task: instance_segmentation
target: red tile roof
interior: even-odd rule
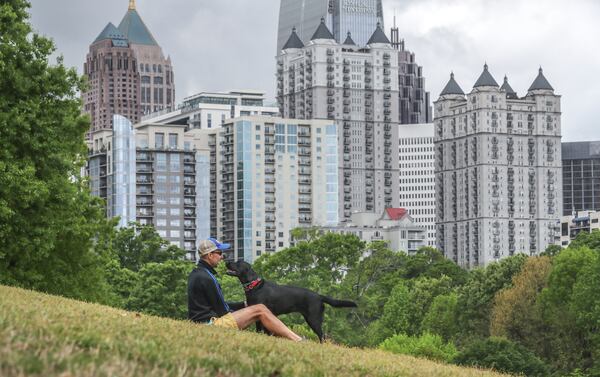
[[[399,220],[405,217],[408,213],[408,211],[404,208],[386,208],[386,212],[388,216],[389,216],[391,220]]]

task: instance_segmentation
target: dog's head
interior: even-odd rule
[[[241,283],[248,283],[258,279],[258,275],[256,273],[252,268],[250,264],[242,260],[240,260],[235,262],[231,261],[226,262],[227,271],[226,274],[232,276],[238,277]]]

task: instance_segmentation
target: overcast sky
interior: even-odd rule
[[[423,66],[427,89],[436,100],[452,72],[465,92],[470,91],[486,62],[499,85],[507,73],[511,86],[522,96],[536,76],[540,64],[556,93],[562,95],[562,121],[563,141],[600,139],[600,123],[596,114],[600,97],[600,52],[598,48],[600,1],[596,0],[383,0],[387,33],[392,25],[394,15],[407,49],[416,53],[417,63]],[[255,89],[265,91],[270,101],[274,101],[275,52],[279,4],[279,0],[137,0],[137,9],[165,53],[171,56],[176,76],[177,102],[186,96],[202,91],[227,91],[235,89]],[[128,0],[31,0],[32,25],[40,33],[53,38],[67,65],[76,67],[80,73],[89,45],[109,21],[117,25],[127,11]]]

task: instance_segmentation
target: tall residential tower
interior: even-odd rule
[[[437,248],[448,258],[465,267],[483,266],[516,253],[536,254],[545,250],[560,234],[557,228],[562,207],[561,142],[561,100],[540,70],[525,97],[519,98],[505,78],[502,87],[497,84],[486,66],[469,94],[465,95],[452,74],[450,80],[435,103],[436,115],[435,121],[436,227]]]
[[[280,113],[287,118],[332,120],[338,126],[339,158],[340,220],[349,220],[353,211],[382,213],[386,207],[398,207],[398,67],[398,56],[380,26],[376,27],[365,48],[358,48],[349,34],[342,44],[337,42],[323,20],[308,43],[304,44],[293,30],[278,59],[277,82]]]

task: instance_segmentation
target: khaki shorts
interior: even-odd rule
[[[219,318],[215,317],[211,318],[210,322],[207,324],[212,325],[218,327],[224,328],[235,329],[239,329],[239,328],[235,319],[231,313],[229,313]]]

